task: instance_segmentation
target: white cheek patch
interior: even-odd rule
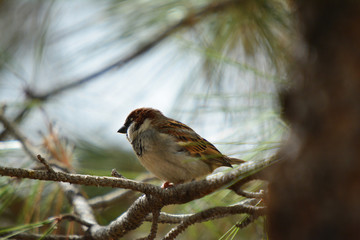
[[[129,142],[131,143],[134,138],[137,134],[134,132],[135,125],[134,121],[133,123],[130,123],[132,124],[128,127],[126,136]]]
[[[139,134],[140,133],[149,129],[150,128],[152,127],[150,126],[151,120],[147,119],[146,119],[141,125],[139,129],[138,130]]]
[[[131,143],[140,133],[145,131],[151,128],[151,120],[147,119],[141,124],[141,125],[139,129],[137,130],[135,130],[135,122],[131,123],[131,124],[128,128],[127,133],[126,135],[129,142]]]

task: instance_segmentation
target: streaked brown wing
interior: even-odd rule
[[[174,136],[180,146],[182,151],[187,151],[191,156],[200,158],[203,161],[207,163],[214,169],[220,166],[227,166],[231,167],[231,165],[216,147],[209,142],[205,139],[198,135],[196,132],[186,125],[180,122],[170,119],[167,125],[161,127],[160,132],[169,134]]]

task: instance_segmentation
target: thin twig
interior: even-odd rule
[[[130,196],[135,196],[135,192],[131,190],[123,189],[116,189],[116,190],[101,196],[97,196],[93,198],[88,200],[90,206],[94,209],[104,209],[122,201],[122,200],[132,197]]]
[[[120,202],[125,199],[127,199],[130,201],[134,201],[136,198],[136,192],[135,192],[131,190],[121,189],[117,189],[113,191],[100,196],[97,196],[93,198],[88,200],[88,201],[90,205],[93,209],[104,209]],[[140,181],[144,183],[151,181],[155,179],[154,177],[150,177],[142,180]]]
[[[54,169],[50,166],[46,160],[39,154],[38,153],[37,158],[43,165],[44,165],[48,172],[53,173],[55,173]]]
[[[92,209],[88,203],[87,199],[82,195],[78,187],[68,183],[60,182],[60,186],[64,192],[69,202],[74,208],[74,212],[78,215],[80,219],[91,224],[92,227],[98,225],[94,214]],[[55,175],[61,173],[60,169],[54,168],[56,169],[55,173],[49,173],[46,171],[49,175]],[[83,223],[82,227],[84,231],[88,230],[89,227]]]
[[[114,169],[116,168],[112,169],[111,174],[111,176],[119,178],[125,178],[122,174],[118,173],[116,169]]]
[[[255,198],[260,199],[264,198],[265,193],[264,190],[260,190],[259,192],[250,192],[239,188],[237,189],[232,189],[233,191],[239,195],[243,196],[247,198]]]
[[[172,224],[178,224],[186,220],[190,217],[194,215],[195,214],[171,214],[163,212],[161,212],[158,221],[159,223]],[[241,204],[245,206],[247,205],[254,206],[257,202],[257,200],[255,199],[248,199],[244,200],[237,204]],[[151,222],[152,220],[152,216],[150,213],[147,217],[146,215],[145,221],[147,221]]]
[[[97,239],[103,239],[116,238],[116,239],[120,238],[130,231],[136,229],[143,223],[144,219],[152,210],[152,206],[164,206],[164,203],[161,202],[160,198],[154,197],[150,197],[143,195],[137,199],[127,211],[115,220],[105,227],[99,229],[93,228],[90,229],[92,236]]]
[[[138,239],[139,240],[151,240],[155,239],[157,233],[158,227],[158,221],[161,209],[164,205],[162,205],[160,201],[155,200],[154,202],[159,204],[155,205],[152,205],[151,207],[152,211],[152,224],[149,235],[147,237]],[[147,196],[147,198],[152,198],[152,196]],[[151,200],[152,199],[148,200],[151,201]]]
[[[208,209],[192,215],[185,220],[179,225],[171,230],[163,239],[166,240],[170,240],[174,239],[182,232],[187,228],[193,224],[210,220],[223,217],[227,215],[234,214],[248,213],[249,214],[264,215],[266,207],[256,207],[248,205],[238,204],[233,206],[223,207],[216,207]]]
[[[264,215],[258,212],[256,212],[247,216],[240,222],[235,225],[236,228],[240,228],[240,229],[244,228],[261,216]],[[254,206],[258,206],[264,200],[260,199],[255,203],[256,200],[252,202],[254,202]]]
[[[82,225],[89,227],[93,226],[94,224],[90,222],[84,220],[75,215],[71,214],[66,214],[62,215],[58,217],[57,216],[58,221],[63,221],[65,220],[70,221],[74,221],[80,223]]]
[[[254,214],[253,215],[249,215],[239,223],[238,222],[235,226],[236,228],[240,228],[240,229],[244,228],[253,222],[261,216],[262,215]]]
[[[154,208],[152,212],[153,219],[152,222],[151,230],[149,236],[147,238],[148,240],[152,240],[155,239],[157,233],[158,227],[158,220],[160,213],[160,209],[158,208]]]

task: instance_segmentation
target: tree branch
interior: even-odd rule
[[[162,199],[164,199],[166,204],[176,204],[189,202],[189,201],[200,198],[222,187],[231,185],[264,168],[278,161],[275,157],[269,159],[254,161],[249,161],[240,165],[236,168],[224,174],[217,174],[207,179],[178,185],[169,189],[162,189],[158,186],[146,183],[137,182],[129,179],[109,177],[105,177],[59,172],[51,173],[47,171],[13,168],[0,166],[0,175],[22,178],[26,178],[50,181],[65,182],[76,184],[108,187],[125,188],[156,196]]]
[[[97,225],[97,222],[92,209],[88,203],[87,200],[81,193],[77,187],[72,185],[68,183],[59,183],[63,190],[67,198],[70,203],[74,208],[74,210],[79,217],[80,219],[93,225]],[[86,231],[89,227],[87,225],[83,225],[83,229]]]
[[[159,223],[170,224],[177,224],[181,223],[186,220],[190,217],[194,215],[195,214],[172,214],[161,212],[158,221]],[[255,199],[248,199],[244,200],[237,204],[241,204],[245,206],[250,205],[248,206],[252,206],[258,201]],[[145,221],[152,221],[152,215],[147,215],[145,219]],[[225,214],[223,217],[231,214],[229,214],[223,213]]]
[[[63,172],[57,172],[51,173],[47,171],[41,170],[24,169],[18,168],[4,167],[0,166],[0,175],[13,177],[35,179],[40,180],[61,182],[91,186],[97,186],[130,189],[148,194],[160,195],[164,196],[164,190],[157,186],[152,185],[147,183],[143,183],[127,179],[122,178],[108,177],[103,177],[87,175],[67,173]]]
[[[152,219],[152,224],[149,235],[147,237],[138,239],[139,240],[151,240],[155,239],[157,233],[158,225],[158,221],[161,209],[164,205],[159,201],[157,199],[151,200],[152,196],[147,196],[149,202],[152,202],[156,205],[151,205]]]
[[[90,205],[93,209],[97,209],[99,208],[104,209],[118,203],[123,200],[123,199],[128,198],[135,200],[136,192],[135,192],[131,190],[122,189],[118,189],[101,196],[97,196],[93,198],[88,200],[88,201]],[[144,183],[155,179],[154,177],[150,177],[140,181]]]
[[[93,198],[88,200],[89,205],[94,209],[104,209],[122,201],[123,199],[130,198],[135,195],[136,192],[135,192],[131,190],[122,189],[118,189],[116,190],[101,196],[97,196]]]
[[[49,165],[45,158],[44,158],[39,154],[38,153],[37,158],[43,165],[44,165],[48,172],[53,173],[55,173],[54,169]]]
[[[256,198],[260,199],[264,198],[265,192],[264,194],[264,190],[260,190],[259,192],[251,192],[237,188],[238,189],[231,188],[231,190],[232,190],[237,194],[244,197],[249,198]]]
[[[85,221],[77,216],[72,214],[65,214],[58,217],[59,222],[64,220],[77,222],[82,225],[84,225],[88,227],[91,227],[93,224],[87,221]]]
[[[148,240],[152,240],[155,239],[157,233],[158,225],[158,221],[160,213],[161,208],[153,208],[152,214],[153,218],[152,220],[152,224],[149,236],[147,238]]]
[[[167,195],[167,197],[163,197],[154,196],[150,198],[143,196],[136,200],[132,206],[122,215],[117,219],[110,223],[108,226],[96,229],[91,228],[91,236],[97,239],[105,239],[109,237],[122,237],[128,232],[137,228],[141,225],[145,218],[152,210],[152,206],[156,205],[163,206],[173,204],[183,203],[193,200],[185,197],[187,194],[194,195],[189,184],[183,184],[184,185],[188,185],[186,193],[184,193],[185,189],[179,188],[181,185],[175,187],[170,189],[162,189]],[[205,215],[204,220],[208,220],[221,217],[230,214],[246,213],[253,214],[256,212],[262,215],[266,212],[264,207],[256,207],[248,205],[236,205],[231,207],[215,207],[212,211],[212,209],[205,210],[203,214]],[[196,215],[203,213],[198,213],[185,218],[191,225],[193,220],[197,221],[202,219]],[[171,192],[172,190],[178,188],[177,191]],[[186,229],[188,225],[183,228]],[[187,201],[183,200],[187,198]],[[181,233],[181,231],[175,234]]]
[[[161,212],[159,216],[158,222],[160,223],[167,224],[176,224],[180,223],[186,219],[187,219],[187,217],[194,215],[192,214],[171,214],[163,212]],[[152,220],[152,215],[150,214],[146,216],[145,221],[147,221],[151,222]]]
[[[242,229],[240,228],[244,228],[253,222],[262,215],[255,214],[247,216],[244,220],[234,226],[236,227]]]
[[[115,220],[108,225],[104,227],[96,228],[91,228],[91,235],[96,239],[120,238],[130,231],[135,229],[139,227],[143,223],[144,219],[151,211],[153,205],[163,205],[159,198],[153,197],[147,197],[145,194],[135,201],[129,209],[123,214]]]
[[[232,206],[224,207],[216,207],[208,209],[192,215],[188,217],[179,225],[171,230],[163,239],[168,240],[174,239],[183,231],[188,227],[196,223],[202,222],[214,219],[223,217],[227,215],[238,214],[245,213],[253,215],[254,214],[259,216],[265,214],[266,207],[258,207],[247,205],[241,203]]]

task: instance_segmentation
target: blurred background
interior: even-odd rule
[[[287,126],[279,118],[280,112],[277,101],[277,90],[286,86],[285,73],[291,62],[289,51],[295,36],[290,16],[291,9],[284,0],[255,0],[235,1],[203,0],[199,1],[181,0],[84,1],[2,0],[0,4],[0,102],[6,106],[5,116],[16,124],[22,132],[34,145],[49,153],[49,157],[69,165],[78,173],[109,176],[114,167],[127,178],[140,180],[150,176],[138,162],[125,136],[117,133],[131,110],[140,107],[152,107],[160,110],[167,116],[183,122],[191,127],[225,154],[247,160],[259,159],[271,156],[277,149]],[[20,182],[0,177],[0,227],[6,229],[16,226],[25,226],[35,232],[43,232],[46,226],[29,227],[30,223],[43,221],[48,217],[71,211],[70,206],[56,184],[24,180]],[[241,215],[195,225],[189,228],[179,239],[230,239],[234,237],[250,239],[266,238],[262,217],[247,228],[239,231],[232,227],[247,217]],[[36,166],[21,150],[21,144],[12,138],[4,127],[0,125],[0,165],[26,168]],[[171,213],[191,213],[215,206],[225,206],[239,201],[239,197],[225,190],[180,206],[169,206],[162,210]],[[127,209],[136,195],[123,199],[113,207],[96,211],[100,224],[107,224]],[[82,230],[75,224],[67,223],[57,229],[58,233],[76,233]],[[84,193],[90,198],[103,194],[112,190],[84,187]],[[139,229],[127,235],[126,240],[146,235],[151,224],[146,224]],[[159,236],[171,229],[172,225],[160,225]],[[255,182],[248,186],[250,190],[258,190],[263,184]],[[151,180],[153,184],[161,185],[159,180]]]

